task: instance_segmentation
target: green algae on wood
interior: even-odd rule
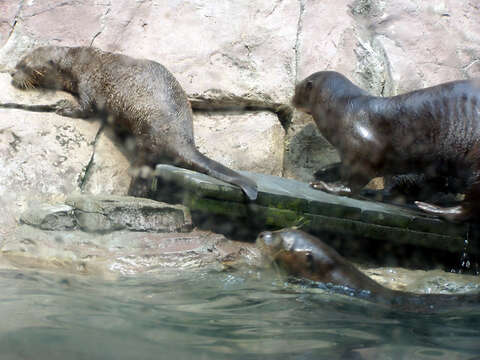
[[[243,218],[254,216],[257,224],[278,228],[298,225],[303,220],[313,231],[327,231],[402,244],[410,244],[422,247],[440,249],[455,252],[462,251],[469,228],[468,224],[453,224],[415,210],[390,204],[338,196],[312,189],[308,184],[293,180],[267,175],[245,172],[241,172],[258,183],[258,199],[253,202],[247,202],[239,188],[202,174],[168,165],[158,165],[155,173],[159,184],[155,196],[158,201],[170,195],[163,190],[173,184],[182,195],[176,198],[193,210],[220,215],[226,215],[232,218]],[[476,253],[478,249],[471,248],[471,252]]]

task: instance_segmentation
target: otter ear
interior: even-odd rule
[[[305,86],[306,90],[308,90],[309,91],[313,89],[313,82],[310,80],[308,80]]]

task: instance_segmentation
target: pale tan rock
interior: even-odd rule
[[[0,109],[1,128],[0,135],[0,196],[7,213],[0,216],[0,223],[7,219],[15,217],[26,208],[27,204],[51,198],[58,195],[80,190],[80,184],[93,150],[93,143],[100,124],[84,121],[79,121],[62,117],[55,114],[30,112],[20,110]]]
[[[464,0],[446,0],[434,3],[418,0],[385,2],[385,9],[380,16],[370,19],[370,23],[374,28],[379,40],[386,49],[391,66],[391,72],[396,94],[449,81],[478,76],[480,69],[478,60],[480,51],[480,24],[478,20],[478,6],[475,2]]]
[[[305,2],[300,21],[297,48],[297,74],[296,81],[300,81],[315,71],[332,70],[340,72],[350,76],[356,67],[357,61],[355,50],[358,45],[356,30],[356,24],[350,13],[349,5],[352,1],[344,0],[328,0],[324,1],[309,1]]]
[[[283,162],[283,145],[285,132],[274,114],[267,112],[253,112],[244,114],[196,113],[194,119],[194,132],[196,144],[200,151],[215,160],[233,169],[250,171],[279,176],[282,174]]]
[[[15,19],[16,15],[20,8],[22,2],[14,1],[2,1],[0,4],[0,47],[4,45],[14,28],[15,24]]]
[[[181,205],[173,205],[142,198],[115,196],[93,196],[75,195],[69,197],[65,203],[49,204],[39,204],[22,214],[22,225],[18,226],[13,233],[0,241],[0,268],[11,267],[54,270],[64,274],[69,273],[88,275],[98,275],[110,278],[122,275],[134,275],[147,272],[151,273],[208,268],[221,270],[227,267],[249,265],[259,265],[261,261],[260,254],[253,244],[234,242],[221,235],[205,231],[191,231],[192,224],[189,210]]]
[[[54,0],[45,0],[41,1],[22,1],[22,7],[19,13],[20,21],[28,34],[42,42],[47,42],[52,45],[59,45],[76,46],[80,45],[87,46],[91,43],[94,38],[102,29],[102,17],[108,8],[101,2],[90,0],[86,0],[71,2],[61,2]]]
[[[113,130],[107,127],[102,132],[95,143],[95,147],[94,152],[85,181],[81,189],[86,193],[98,195],[102,194],[121,195],[126,195],[131,181],[131,176],[130,172],[131,164],[131,155],[126,150],[124,142],[116,136]]]
[[[152,277],[155,272],[164,273],[186,270],[211,269],[221,270],[234,264],[260,264],[260,255],[253,244],[234,242],[221,235],[203,231],[195,231],[188,233],[156,233],[132,232],[123,230],[105,234],[91,234],[78,231],[45,231],[23,224],[16,230],[15,234],[5,239],[0,245],[0,267],[9,267],[53,270],[62,274],[69,273],[99,276],[111,278],[122,275],[136,275],[148,272]]]
[[[295,75],[295,43],[300,5],[299,1],[233,1],[213,2],[209,1],[161,2],[134,2],[126,0],[111,2],[110,12],[103,18],[104,28],[92,44],[107,50],[119,52],[136,57],[145,57],[158,61],[171,70],[189,94],[201,94],[212,88],[231,92],[237,95],[245,95],[262,97],[266,95],[278,102],[285,102],[290,98]]]

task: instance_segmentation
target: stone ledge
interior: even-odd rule
[[[394,205],[333,195],[312,189],[308,184],[278,177],[247,172],[241,172],[257,181],[259,193],[255,203],[247,203],[240,189],[232,185],[199,173],[166,165],[158,165],[155,172],[157,179],[155,194],[155,199],[167,201],[172,195],[171,187],[175,188],[176,198],[171,200],[181,202],[192,210],[241,218],[252,217],[261,225],[279,228],[304,224],[304,228],[308,228],[314,231],[330,231],[374,239],[456,252],[463,251],[464,241],[468,236],[469,224],[453,224],[415,210]],[[471,246],[469,252],[480,253],[478,247]]]
[[[233,265],[258,264],[260,256],[254,245],[231,241],[221,235],[206,231],[191,230],[192,224],[189,210],[181,205],[171,205],[148,199],[117,196],[91,196],[76,195],[68,197],[64,204],[42,204],[28,210],[20,217],[20,224],[13,233],[0,243],[0,259],[13,267],[55,270],[70,273],[105,276],[132,275],[147,272],[164,271],[174,271],[201,268],[210,268],[220,270]]]

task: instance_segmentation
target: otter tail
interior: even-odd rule
[[[258,194],[257,185],[254,181],[240,174],[217,162],[209,158],[197,151],[195,151],[187,162],[190,168],[223,181],[239,186],[245,194],[250,200],[255,200]]]

